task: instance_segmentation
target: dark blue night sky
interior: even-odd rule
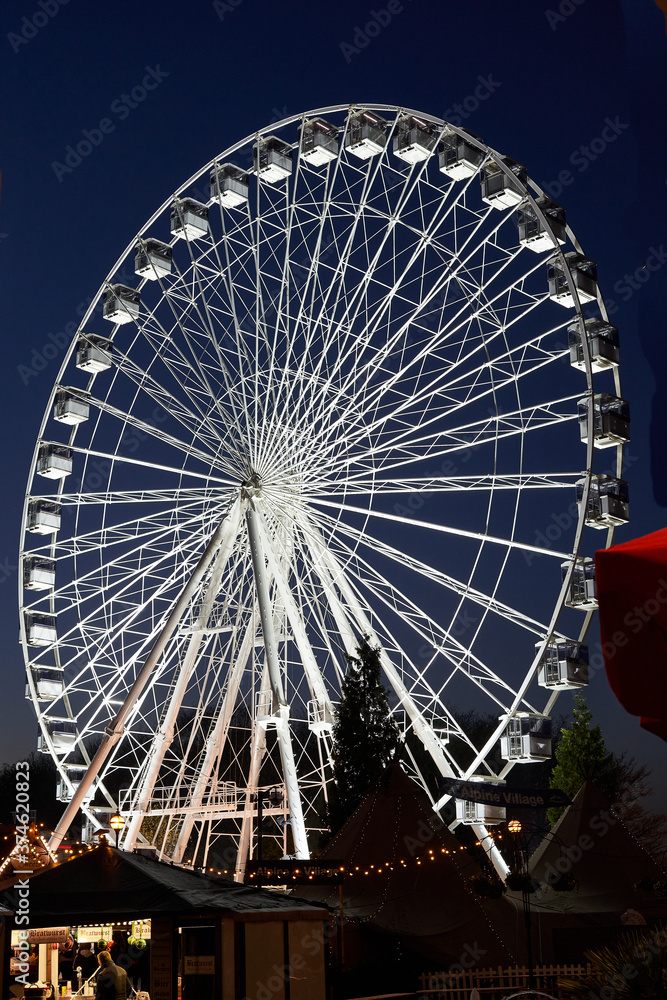
[[[2,11],[4,137],[0,213],[3,333],[3,509],[0,530],[0,575],[3,700],[0,760],[15,760],[35,747],[37,729],[30,703],[24,700],[24,669],[19,645],[16,589],[21,512],[32,453],[43,413],[64,352],[90,300],[125,247],[163,201],[207,161],[234,142],[287,115],[335,104],[369,101],[413,108],[470,128],[493,147],[527,165],[530,175],[563,206],[585,252],[598,262],[599,281],[621,336],[623,392],[632,405],[631,524],[616,536],[620,542],[664,527],[667,503],[665,337],[667,254],[667,38],[665,16],[651,0],[555,0],[546,8],[541,0],[378,0],[377,5],[351,0],[330,4],[290,0],[277,4],[253,0],[205,0],[102,4],[80,0],[4,0]],[[597,672],[587,697],[613,750],[626,750],[652,766],[657,787],[666,749],[616,703],[602,672]],[[655,806],[667,807],[666,793],[654,798]],[[599,639],[595,621],[589,642]]]

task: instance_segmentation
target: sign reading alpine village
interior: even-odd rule
[[[440,792],[456,798],[485,804],[518,808],[546,808],[563,807],[571,804],[571,800],[561,789],[539,789],[511,786],[499,782],[483,781],[465,781],[452,778],[442,777],[439,782]]]
[[[313,862],[295,859],[275,861],[247,861],[244,872],[258,885],[267,884],[275,885],[282,884],[302,885],[307,884],[324,884],[337,885],[342,883],[345,874],[343,861],[339,860],[313,861]]]

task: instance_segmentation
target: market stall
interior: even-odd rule
[[[89,994],[92,988],[76,971],[81,965],[81,952],[109,950],[115,962],[126,968],[133,990],[149,991],[150,1000],[237,1000],[241,997],[260,1000],[270,992],[274,1000],[324,1000],[326,962],[330,937],[328,909],[281,893],[238,884],[225,878],[189,871],[136,854],[128,854],[105,845],[25,880],[14,879],[0,891],[0,903],[13,913],[0,918],[11,932],[18,949],[10,937],[3,965],[11,983],[38,981],[48,983],[65,999]],[[63,948],[70,938],[77,944],[72,980],[61,979]],[[29,928],[18,923],[19,891],[27,891]]]

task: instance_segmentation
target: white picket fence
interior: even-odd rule
[[[472,989],[478,989],[482,1000],[503,1000],[509,993],[528,988],[528,970],[526,966],[506,967],[499,967],[469,970],[456,973],[450,973],[445,971],[425,973],[420,976],[420,991],[426,1000],[469,1000]],[[534,968],[535,990],[560,998],[558,987],[558,977],[579,978],[591,972],[590,965],[539,965]]]

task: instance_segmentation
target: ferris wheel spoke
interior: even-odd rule
[[[349,547],[341,543],[341,553],[346,557],[346,574],[352,573],[360,586],[374,594],[389,610],[412,628],[442,656],[450,663],[450,681],[456,672],[462,674],[480,689],[503,710],[507,711],[507,703],[495,689],[515,697],[515,691],[493,671],[452,635],[444,630],[400,590]],[[426,669],[420,669],[406,657],[406,661],[409,665],[414,685],[425,687],[430,697],[437,698],[447,685],[446,681],[437,693],[426,680]],[[410,692],[414,693],[413,687],[407,687]]]
[[[471,311],[469,298],[459,312],[463,317],[460,323],[455,322],[456,317],[450,318],[446,326],[395,374],[371,389],[363,401],[367,410],[371,410],[372,406],[379,406],[383,397],[397,386],[399,378],[404,379],[411,369],[416,369],[464,328],[466,332],[487,313],[493,304],[485,302]],[[422,395],[426,401],[436,390],[450,386],[444,380],[462,361],[460,356],[455,358],[424,387],[419,387],[416,392],[410,394],[409,405],[413,405],[413,399],[417,402]],[[546,296],[541,299],[530,297],[524,310],[510,320],[503,323],[494,316],[492,326],[497,330],[490,337],[505,336],[508,327],[523,320],[527,314],[539,305]],[[409,326],[409,321],[401,326],[397,334],[367,362],[367,367],[376,367],[393,348],[397,337],[405,335]],[[530,269],[499,295],[509,296],[514,289],[523,284],[528,276],[544,265],[540,262],[538,266]],[[480,367],[479,371],[500,366],[502,359],[491,359]],[[489,337],[479,335],[480,342],[473,350],[488,349]],[[486,289],[480,285],[472,298],[480,298]],[[397,409],[393,407],[389,413],[398,412],[409,403],[405,401]],[[364,373],[363,369],[355,371],[355,378]],[[376,425],[371,422],[367,429],[372,432]],[[526,349],[521,346],[513,350],[518,353]],[[474,371],[458,377],[472,377]],[[561,357],[564,352],[559,350],[556,356]]]
[[[460,536],[503,546],[550,556],[562,560],[571,558],[571,553],[563,553],[518,541],[514,539],[495,536],[482,532],[475,532],[464,529],[431,522],[414,520],[401,515],[364,508],[354,507],[346,503],[325,501],[321,497],[313,498],[314,507],[322,506],[342,512],[357,514],[365,518],[369,516],[399,524],[404,524],[414,528],[428,529],[438,532]]]
[[[342,486],[334,480],[331,484],[324,482],[312,491],[315,495],[322,494],[331,499],[341,496],[378,496],[400,494],[453,492],[542,490],[563,489],[573,490],[582,472],[567,473],[563,472],[533,473],[462,475],[438,475],[404,478],[354,480]]]
[[[153,438],[174,449],[185,453],[188,457],[196,459],[211,467],[215,466],[218,462],[215,451],[206,452],[164,431],[158,426],[140,419],[130,413],[124,411],[94,396],[90,393],[77,395],[76,391],[69,390],[73,398],[88,401],[101,412],[115,419],[148,437]]]
[[[183,487],[168,489],[123,490],[100,492],[65,492],[53,494],[40,494],[40,498],[51,500],[65,506],[80,507],[84,505],[102,505],[106,506],[119,504],[156,503],[174,505],[174,511],[182,504],[186,507],[194,503],[206,504],[220,499],[221,491],[213,487],[207,488]]]
[[[452,371],[460,368],[463,362],[481,350],[488,350],[489,344],[497,337],[507,335],[507,328],[501,328],[489,337],[480,338],[479,344],[471,349],[466,359],[459,358],[446,365],[427,385],[420,386],[409,398],[389,403],[384,413],[367,427],[369,435],[384,427],[388,422],[408,419],[413,411],[421,415],[418,426],[424,426],[430,421],[424,419],[434,402],[438,405],[438,412],[430,418],[431,422],[442,418],[445,411],[448,415],[466,406],[472,405],[484,398],[493,395],[531,375],[542,367],[562,359],[568,351],[559,347],[550,350],[540,345],[544,337],[534,338],[506,351],[494,358],[488,359],[476,367],[461,373],[455,378],[451,378]],[[351,435],[351,445],[362,435]],[[379,407],[382,397],[376,401]],[[501,376],[497,382],[495,376]]]
[[[547,626],[521,611],[502,602],[494,596],[474,588],[471,584],[455,578],[422,561],[410,556],[402,550],[396,548],[365,532],[326,517],[321,520],[332,530],[336,530],[339,535],[349,540],[350,545],[360,545],[382,555],[405,568],[409,569],[451,591],[499,615],[511,623],[520,626],[537,635],[544,636],[547,630]]]
[[[143,587],[145,578],[153,574],[160,564],[166,559],[172,558],[176,547],[181,548],[182,543],[178,542],[178,535],[184,531],[191,531],[195,546],[197,537],[196,533],[202,524],[202,513],[198,511],[189,519],[184,519],[175,530],[173,524],[164,525],[159,518],[158,524],[149,526],[145,519],[129,522],[112,530],[108,528],[77,537],[76,544],[65,543],[53,552],[57,564],[82,554],[110,553],[114,545],[125,545],[124,550],[118,556],[106,560],[101,568],[91,569],[77,575],[76,581],[54,588],[52,598],[60,601],[71,600],[73,608],[97,597],[105,601],[127,580]],[[69,610],[68,605],[60,605],[61,613]],[[138,568],[143,564],[147,566],[143,571]],[[154,562],[146,564],[151,557]]]
[[[197,295],[193,287],[192,309],[207,339],[214,346],[214,357],[222,377],[223,386],[228,398],[232,398],[235,382],[215,333],[216,322],[212,310],[210,299],[213,278],[204,282],[201,272],[200,261],[195,255],[191,245],[189,245]],[[199,352],[195,350],[190,335],[181,322],[181,315],[174,307],[174,303],[170,303],[184,340],[187,344],[191,355],[195,358],[210,391],[221,420],[227,420],[227,413],[221,409],[218,401],[219,393],[213,391],[208,374],[198,359]],[[239,442],[243,439],[244,431],[240,416],[235,407],[231,410]],[[215,244],[213,248],[216,262],[215,280],[217,285],[222,266]],[[198,306],[201,301],[202,307]]]
[[[383,302],[377,307],[372,316],[362,328],[362,332],[352,339],[347,352],[338,352],[337,362],[328,374],[329,387],[352,354],[358,353],[360,343],[365,346],[369,339],[370,330],[378,328],[383,315],[388,313],[407,273],[428,246],[433,233],[450,210],[445,206],[441,215],[437,213],[425,232],[417,233],[416,249],[398,278],[394,277],[393,286],[387,287]],[[358,319],[361,309],[365,307],[365,295],[375,275],[375,270],[380,259],[384,243],[366,270],[362,284],[352,288],[352,304],[347,307],[347,316],[342,319],[345,326],[351,328]],[[396,345],[404,334],[409,318],[380,351],[376,351],[371,361],[361,364],[355,364],[353,368],[356,380],[361,375],[367,375],[371,365],[375,367]],[[428,301],[437,295],[443,283],[449,283],[450,277],[446,271],[444,277],[438,279],[433,288],[425,296]],[[393,220],[388,227],[385,243],[393,233]],[[418,171],[410,180],[414,186],[419,180],[420,175]],[[349,387],[343,380],[342,387],[343,391],[347,391]],[[323,359],[328,349],[324,344],[322,351]],[[413,188],[408,188],[403,201],[407,198]],[[335,329],[339,330],[341,324],[337,323]]]
[[[432,283],[428,291],[420,297],[419,305],[415,307],[393,336],[363,365],[355,365],[353,369],[355,380],[368,375],[400,342],[414,316],[415,311],[419,311],[432,302],[456,278],[458,270],[465,265],[462,261],[456,269],[451,268],[450,255],[447,251],[444,258],[447,263],[447,268]],[[371,326],[377,326],[383,313],[387,311],[407,272],[432,241],[433,231],[420,234],[417,248],[399,280],[395,281],[393,289],[387,289],[388,293],[378,312],[374,314],[372,323],[367,322],[365,329],[360,339],[363,344],[368,341],[368,332]],[[479,219],[477,225],[464,244],[457,252],[457,258],[465,247],[474,237],[489,215],[491,210],[487,209]],[[431,223],[431,230],[437,230],[437,226],[454,210],[459,200],[455,200],[453,205],[445,206],[446,210]],[[495,228],[494,233],[503,225],[502,219]],[[348,390],[351,385],[343,384],[344,390]]]
[[[202,472],[198,472],[185,468],[178,468],[131,457],[93,449],[83,446],[78,446],[75,442],[70,446],[73,452],[84,456],[104,459],[110,463],[128,464],[158,471],[171,473],[180,477],[187,476],[205,480],[212,483],[216,483],[224,487],[238,487],[238,482]],[[44,441],[43,444],[57,444],[57,442]]]
[[[376,162],[369,162],[363,180],[363,188],[359,195],[347,234],[347,238],[337,255],[338,264],[329,288],[334,293],[332,297],[328,294],[323,297],[319,313],[311,323],[312,330],[328,329],[328,333],[323,339],[319,354],[319,359],[312,370],[312,377],[319,379],[329,354],[338,339],[340,330],[350,326],[351,322],[350,316],[354,306],[348,300],[346,289],[347,274],[359,228],[364,226],[365,213],[368,200],[373,184],[380,173],[383,160],[381,156]],[[358,280],[353,283],[352,298],[362,305],[365,286],[369,284],[381,255],[377,252],[372,259],[368,257],[364,262],[362,284],[364,288],[359,287]],[[292,396],[288,395],[285,401],[285,407],[290,405]],[[343,315],[339,314],[339,305],[343,303]],[[325,310],[328,309],[328,316],[325,323]],[[340,344],[335,353],[340,355]]]
[[[359,453],[332,464],[332,472],[340,472],[343,466],[350,466],[356,463],[362,464],[374,458],[378,471],[384,471],[420,460],[430,459],[455,452],[475,448],[517,435],[525,435],[547,427],[577,419],[577,413],[564,407],[578,399],[579,393],[571,396],[505,413],[500,413],[454,428],[448,428],[414,439],[396,447],[390,442],[379,443],[371,450]],[[393,461],[389,458],[380,459],[381,455],[391,456],[392,452],[404,456],[398,461]],[[447,448],[439,445],[443,438],[452,442]],[[353,481],[356,475],[350,472],[349,477]]]
[[[210,447],[219,447],[221,442],[221,432],[210,420],[206,412],[199,408],[199,403],[185,393],[188,400],[194,407],[194,411],[185,405],[182,399],[178,398],[151,374],[139,365],[125,353],[115,346],[114,350],[116,370],[131,381],[163,410],[176,420],[188,431],[196,435],[202,442]],[[169,372],[170,376],[174,376],[174,372]]]
[[[134,669],[136,661],[151,638],[138,631],[134,640],[132,632],[148,613],[153,625],[152,632],[159,626],[155,624],[166,612],[151,612],[157,602],[162,602],[179,581],[201,552],[201,542],[196,533],[188,541],[180,546],[181,555],[185,557],[179,565],[167,571],[159,585],[147,596],[142,585],[144,578],[151,579],[173,556],[173,546],[167,546],[166,551],[158,552],[153,562],[128,576],[125,583],[117,592],[111,591],[108,585],[103,589],[100,607],[81,616],[79,623],[58,639],[59,649],[66,648],[68,638],[73,646],[73,663],[77,663],[80,653],[76,640],[79,636],[87,652],[87,662],[72,679],[70,687],[81,683],[89,674],[90,670],[107,656],[109,667],[113,664],[114,676],[128,676]],[[106,626],[107,617],[113,618],[112,611],[117,605],[120,609],[114,629],[109,630]],[[122,659],[118,661],[116,643],[122,635]],[[132,646],[136,646],[134,654],[128,655]],[[137,601],[135,590],[141,595]]]

